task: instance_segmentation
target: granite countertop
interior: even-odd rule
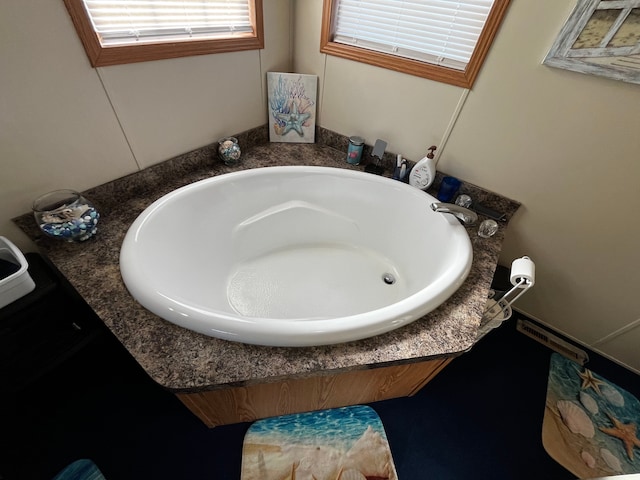
[[[363,166],[351,166],[345,162],[346,143],[343,137],[321,131],[315,144],[269,143],[266,139],[266,128],[262,127],[238,136],[243,150],[241,164],[237,167],[224,166],[216,157],[214,145],[197,150],[84,192],[101,213],[97,236],[83,243],[68,243],[45,237],[38,229],[30,213],[13,219],[67,278],[120,341],[154,380],[171,391],[183,393],[272,381],[295,377],[385,366],[459,354],[469,349],[476,341],[484,307],[501,248],[507,223],[501,223],[497,235],[487,239],[477,236],[477,226],[468,228],[473,247],[474,258],[470,274],[459,290],[442,305],[426,316],[397,330],[368,339],[330,346],[295,348],[253,346],[212,338],[171,324],[141,307],[128,292],[120,276],[119,263],[120,246],[131,223],[153,201],[176,188],[216,175],[242,169],[281,165],[318,165],[362,170]],[[518,203],[465,183],[459,193],[469,193],[474,199],[511,217],[518,207]]]

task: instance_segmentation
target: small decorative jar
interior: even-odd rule
[[[347,162],[353,165],[357,165],[360,163],[363,151],[364,143],[365,143],[364,139],[358,136],[350,136],[349,139],[348,149],[347,156]]]
[[[219,156],[223,161],[226,165],[231,166],[236,165],[239,161],[241,154],[240,145],[239,147],[238,140],[234,137],[224,137],[218,141],[218,152]]]
[[[33,204],[33,209],[35,220],[42,232],[51,237],[71,242],[83,242],[97,233],[97,225],[100,215],[93,205],[78,192],[71,190],[57,190],[45,194],[37,198]]]

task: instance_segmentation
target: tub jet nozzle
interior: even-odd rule
[[[393,285],[396,281],[396,279],[394,275],[390,273],[387,273],[383,274],[382,278],[385,283],[389,285]]]

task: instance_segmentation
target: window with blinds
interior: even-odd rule
[[[509,0],[324,0],[324,6],[321,51],[331,54],[445,82],[467,87],[471,86],[508,5]]]
[[[218,38],[231,36],[241,33],[253,33],[248,0],[238,0],[216,1],[210,0],[82,0],[90,19],[94,30],[98,35],[102,45],[108,45],[175,40],[187,40],[193,38]]]
[[[101,66],[194,55],[263,48],[262,0],[64,0],[82,42],[93,66]]]

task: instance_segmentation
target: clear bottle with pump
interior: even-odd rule
[[[409,175],[409,184],[422,190],[427,190],[434,180],[435,179],[436,171],[434,156],[434,152],[437,147],[435,146],[431,146],[427,155],[415,164]]]

